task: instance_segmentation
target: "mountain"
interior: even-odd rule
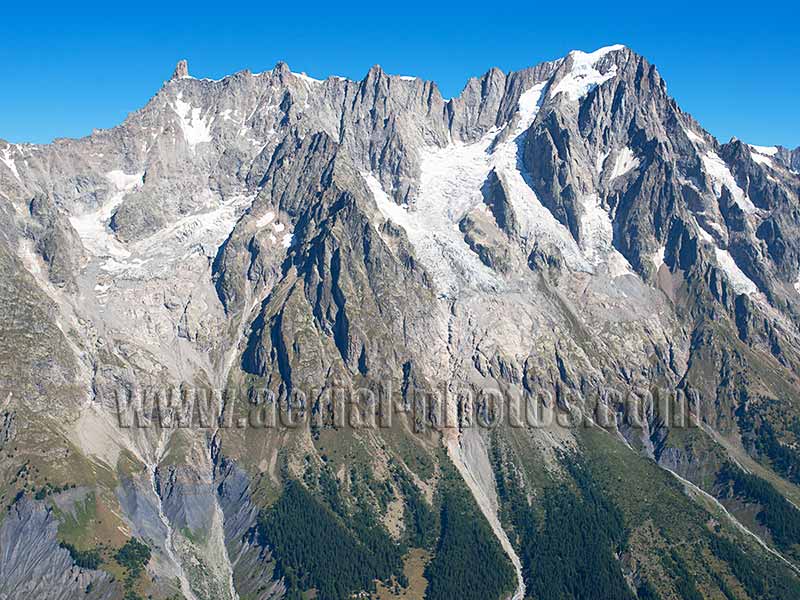
[[[117,127],[43,145],[0,143],[0,504],[0,598],[96,599],[469,598],[755,599],[800,597],[800,189],[798,150],[717,141],[676,104],[654,65],[624,46],[611,46],[508,73],[493,68],[447,101],[433,83],[372,68],[361,81],[311,78],[280,63],[262,74],[243,71],[217,81],[193,78],[184,60],[151,100]]]

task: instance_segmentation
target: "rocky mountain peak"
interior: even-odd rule
[[[182,59],[178,61],[170,80],[183,79],[190,77],[188,69],[188,63],[186,59]]]
[[[670,573],[637,568],[673,542],[711,540],[706,503],[683,495],[667,468],[713,493],[730,445],[715,442],[715,426],[745,441],[758,434],[773,446],[743,445],[731,457],[764,473],[779,461],[799,465],[800,331],[800,151],[730,142],[722,146],[671,99],[653,64],[620,44],[509,73],[496,68],[468,81],[459,95],[445,102],[434,83],[372,67],[359,82],[294,73],[284,61],[258,76],[245,71],[218,81],[191,77],[184,59],[158,95],[118,127],[43,147],[0,143],[0,310],[0,382],[21,381],[27,387],[10,402],[0,393],[0,497],[1,537],[25,550],[10,557],[0,550],[0,576],[0,598],[32,597],[8,594],[23,579],[57,581],[52,575],[14,569],[14,556],[61,556],[37,564],[66,573],[70,557],[54,521],[46,541],[30,513],[52,521],[91,493],[118,550],[128,535],[146,540],[156,559],[141,569],[153,598],[284,600],[312,582],[280,575],[292,548],[268,541],[271,505],[264,504],[264,491],[289,502],[298,515],[313,500],[346,508],[327,529],[363,545],[338,517],[381,516],[369,532],[391,523],[405,545],[428,548],[433,567],[424,569],[435,592],[439,543],[417,539],[412,511],[440,514],[455,485],[475,499],[468,522],[483,520],[510,577],[475,595],[437,592],[428,598],[549,598],[516,548],[533,549],[542,526],[536,504],[566,476],[585,486],[591,476],[614,473],[600,489],[618,493],[631,526],[630,560],[617,560],[611,551],[627,542],[608,540],[606,573],[616,573],[618,588],[598,590],[598,597],[628,598],[626,580],[665,581]],[[115,391],[186,383],[242,390],[242,412],[264,403],[314,415],[314,430],[259,435],[219,422],[209,448],[209,430],[116,428]],[[398,390],[397,404],[419,421],[366,435],[337,427],[327,405],[337,386],[383,387]],[[470,412],[493,413],[480,395],[489,388],[545,410],[591,415],[583,429],[499,424],[492,432],[470,426]],[[632,388],[690,396],[689,413],[704,426],[673,432],[646,401],[638,427],[624,419],[623,397]],[[102,600],[123,596],[101,573],[61,591],[53,584],[36,597]],[[719,581],[718,562],[705,560],[717,546],[693,547],[680,557],[708,582]],[[57,467],[58,481],[1,479],[20,472],[21,458]],[[368,571],[333,594],[319,586],[319,598],[365,596],[360,584],[389,576]],[[688,519],[678,527],[647,499],[667,500]],[[336,445],[353,453],[352,469],[329,468]],[[219,413],[239,417],[236,397],[226,395]],[[770,477],[799,476],[778,463]],[[593,475],[570,458],[600,466]],[[38,447],[60,450],[39,461]],[[325,571],[308,575],[324,587]],[[506,522],[512,508],[525,520]],[[64,511],[47,510],[51,496]],[[67,398],[49,390],[77,390]]]
[[[370,68],[365,76],[365,81],[370,81],[379,80],[383,78],[385,74],[382,68],[379,64],[373,64]]]
[[[285,75],[291,73],[291,70],[288,64],[284,61],[278,61],[273,69],[273,73],[278,76]]]

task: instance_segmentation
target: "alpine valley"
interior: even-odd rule
[[[676,104],[654,65],[624,46],[611,46],[508,73],[493,68],[447,101],[434,83],[372,68],[360,82],[337,77],[317,81],[280,63],[262,74],[243,71],[216,81],[191,77],[184,60],[148,103],[115,128],[46,145],[0,144],[0,600],[249,600],[288,599],[569,600],[800,599],[800,149],[752,146],[735,138],[722,145]]]

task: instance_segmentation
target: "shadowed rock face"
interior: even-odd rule
[[[525,563],[523,527],[512,522],[504,476],[519,484],[527,507],[543,499],[536,460],[556,474],[566,454],[597,460],[579,431],[501,428],[495,431],[469,429],[471,410],[482,419],[492,412],[485,398],[469,395],[487,386],[555,411],[591,407],[608,413],[609,438],[641,466],[652,459],[722,498],[716,475],[726,461],[744,464],[797,500],[791,450],[797,442],[800,351],[800,168],[798,151],[718,142],[672,100],[655,66],[626,47],[614,46],[509,73],[494,69],[468,82],[459,97],[444,101],[434,83],[371,69],[360,82],[334,77],[318,82],[281,64],[264,73],[241,72],[217,81],[192,78],[184,60],[150,102],[115,128],[43,146],[0,143],[0,468],[5,515],[0,530],[0,598],[116,598],[123,587],[165,598],[281,598],[296,591],[287,560],[260,528],[259,514],[277,502],[288,478],[301,480],[343,523],[360,515],[395,542],[412,534],[417,495],[438,512],[440,474],[453,468],[516,575],[516,584],[493,595],[520,598],[535,581]],[[122,391],[227,387],[228,393],[208,396],[208,428],[119,427],[116,409]],[[361,386],[360,410],[375,406],[378,392],[391,389],[410,423],[381,430],[344,431],[331,393],[342,386]],[[137,580],[113,581],[113,551],[99,569],[79,569],[59,543],[117,549],[131,536],[146,541],[153,556]],[[686,433],[655,414],[652,393],[637,428],[625,418],[624,392],[658,388],[682,395],[701,426]],[[312,429],[260,431],[234,425],[251,408],[291,408],[319,419]],[[81,515],[84,537],[64,513],[80,514],[70,498],[36,493],[46,482],[95,490],[94,512]],[[656,547],[634,546],[617,567],[635,591],[651,568],[646,557]],[[692,567],[715,578],[698,550]],[[624,509],[644,512],[642,497]],[[707,513],[691,522],[702,529]]]
[[[781,147],[776,147],[777,151],[773,156],[789,169],[797,172],[800,168],[800,147],[796,148],[793,150]]]

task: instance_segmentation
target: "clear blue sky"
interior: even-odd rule
[[[336,3],[296,2],[261,2],[253,8],[234,1],[210,4],[137,1],[118,6],[85,3],[80,7],[23,1],[5,3],[0,18],[0,137],[14,141],[48,142],[55,137],[76,137],[120,123],[128,113],[142,106],[170,74],[178,58],[186,57],[194,76],[217,78],[247,67],[257,73],[284,59],[292,69],[323,78],[331,73],[360,79],[371,65],[379,62],[389,73],[412,74],[437,81],[445,98],[457,94],[469,76],[479,75],[493,65],[509,71],[561,56],[571,49],[589,50],[614,43],[624,43],[656,63],[677,102],[722,141],[734,135],[751,143],[800,147],[800,9],[785,0],[766,2],[625,2],[519,2],[490,0],[474,5],[455,2],[401,2],[398,10],[392,2],[378,1],[337,9]]]

